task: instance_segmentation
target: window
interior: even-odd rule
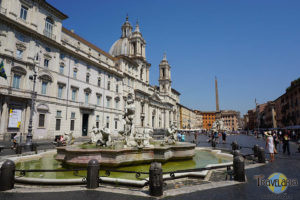
[[[111,106],[111,98],[109,97],[107,97],[107,108],[110,108]]]
[[[74,131],[75,121],[76,120],[71,120],[70,123],[70,130],[73,131]]]
[[[22,5],[21,7],[20,14],[20,18],[24,20],[26,20],[27,16],[28,8]]]
[[[76,80],[77,76],[77,69],[74,69],[73,72],[73,78],[75,78]]]
[[[71,119],[75,119],[75,112],[71,112]]]
[[[39,114],[39,127],[44,127],[45,125],[45,114]]]
[[[77,89],[76,88],[72,88],[72,101],[76,101],[77,91]]]
[[[49,17],[47,17],[45,23],[45,30],[44,32],[46,36],[51,38],[52,37],[53,27],[53,23],[54,25],[53,20]]]
[[[86,74],[86,82],[89,83],[90,75],[88,74]]]
[[[25,38],[24,35],[20,34],[17,34],[16,36],[19,41],[24,42],[25,42]]]
[[[107,90],[110,90],[110,81],[108,81],[107,86]]]
[[[49,64],[49,60],[48,59],[44,59],[44,67],[48,68]]]
[[[141,69],[140,74],[140,79],[143,80],[143,69]]]
[[[13,86],[11,87],[18,89],[20,88],[20,84],[21,76],[16,74],[14,74],[13,79]]]
[[[109,128],[109,116],[107,116],[106,121],[106,128]]]
[[[66,56],[62,53],[60,53],[60,59],[64,59],[65,57]]]
[[[85,104],[88,104],[89,98],[89,93],[85,93]]]
[[[58,85],[58,98],[62,98],[63,89],[63,85]]]
[[[57,111],[57,115],[55,116],[61,118],[62,116],[62,111],[58,110]]]
[[[75,64],[78,64],[78,60],[76,58],[74,61]]]
[[[96,127],[99,128],[99,120],[100,122],[99,117],[100,119],[99,115],[96,115]]]
[[[22,59],[23,55],[23,51],[18,49],[16,51],[16,56],[18,59]]]
[[[100,105],[101,99],[101,95],[99,95],[101,94],[97,95],[97,105]]]
[[[97,82],[98,87],[101,87],[101,78],[99,76],[98,80],[98,84]]]
[[[119,86],[120,85],[116,84],[116,90],[117,94],[119,91]]]
[[[48,82],[44,81],[42,81],[42,87],[41,94],[46,95],[47,91],[47,86]]]
[[[154,124],[155,116],[152,116],[152,126],[154,129]]]
[[[115,109],[119,109],[119,100],[116,99],[115,102]]]
[[[51,49],[48,47],[47,47],[44,49],[48,52],[51,52]]]
[[[61,123],[61,119],[56,119],[56,126],[55,130],[57,131],[60,130]]]
[[[59,72],[60,74],[64,74],[64,66],[62,65],[60,65]]]
[[[115,129],[119,128],[118,127],[118,122],[119,121],[115,120]]]

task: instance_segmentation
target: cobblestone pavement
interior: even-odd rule
[[[267,177],[275,172],[280,172],[284,174],[289,178],[296,178],[300,182],[300,175],[299,171],[300,167],[300,155],[297,151],[297,146],[295,143],[291,143],[291,154],[290,156],[282,154],[282,152],[279,147],[279,154],[276,155],[275,162],[264,165],[260,167],[246,169],[247,181],[246,183],[211,189],[189,192],[191,186],[181,187],[176,190],[185,190],[186,194],[176,195],[176,191],[170,196],[164,198],[167,199],[190,199],[188,200],[197,199],[296,199],[300,199],[300,186],[290,187],[282,194],[276,195],[270,192],[267,187],[263,186],[257,187],[257,181],[253,176],[260,175]],[[136,196],[128,194],[124,194],[90,190],[82,190],[84,191],[61,192],[29,193],[12,193],[0,192],[0,200],[12,199],[16,200],[20,199],[24,200],[31,199],[70,199],[74,200],[79,199],[128,199],[132,200],[139,199],[155,199],[151,197]],[[257,139],[253,136],[239,135],[232,135],[227,137],[227,144],[217,144],[218,148],[231,149],[230,145],[232,141],[236,141],[243,147],[253,147],[253,145],[257,144],[264,147],[266,142],[262,139]],[[208,147],[211,145],[207,141],[207,136],[198,136],[198,146]],[[252,150],[247,148],[242,148],[241,152],[245,154],[253,152]],[[192,141],[193,136],[187,136],[187,140]]]

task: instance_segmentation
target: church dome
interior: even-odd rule
[[[128,56],[129,54],[129,41],[127,37],[123,37],[125,38],[122,38],[116,41],[112,46],[109,51],[110,54],[114,56],[124,55]]]

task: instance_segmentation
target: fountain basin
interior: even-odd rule
[[[162,164],[163,171],[166,172],[179,170],[199,168],[204,167],[221,166],[225,168],[232,165],[232,154],[223,153],[219,150],[213,150],[209,148],[203,148],[195,147],[195,156],[191,160],[169,161]],[[52,185],[62,185],[83,184],[82,178],[86,176],[87,170],[83,171],[79,171],[76,175],[72,171],[62,172],[28,172],[23,176],[18,172],[16,172],[15,181],[19,183],[34,184],[43,185],[41,184]],[[16,157],[12,159],[16,164],[16,169],[20,169],[24,170],[29,169],[68,169],[63,166],[61,162],[54,159],[57,152],[54,150],[32,155],[20,157]],[[101,181],[104,183],[109,183],[129,185],[141,187],[145,185],[148,175],[142,174],[140,178],[136,178],[135,174],[131,174],[119,172],[112,172],[109,177],[106,177],[105,170],[101,170],[101,165],[100,170]],[[113,168],[119,170],[145,172],[149,171],[150,164],[143,164],[139,165]],[[175,173],[175,177],[197,177],[204,178],[208,173],[208,169],[203,171],[199,171],[182,173]],[[171,178],[169,174],[165,174],[162,178],[167,179]]]
[[[130,165],[143,164],[150,163],[154,161],[161,162],[165,162],[171,160],[181,160],[192,159],[195,154],[195,144],[184,142],[179,142],[175,145],[157,146],[140,149],[136,148],[108,149],[110,148],[90,148],[84,149],[77,146],[73,146],[57,147],[57,154],[55,159],[65,164],[73,166],[86,166],[91,159],[97,159],[101,166],[105,166],[116,167]]]

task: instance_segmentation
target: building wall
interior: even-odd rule
[[[293,81],[290,86],[282,96],[275,100],[276,121],[278,125],[278,127],[284,127],[289,126],[300,125],[300,79]]]
[[[231,131],[237,131],[239,128],[239,112],[231,110],[222,110],[221,113],[221,120],[223,120],[224,124],[225,127]]]
[[[213,127],[212,126],[216,119],[216,113],[215,111],[207,112],[202,111],[203,121],[203,127],[204,129],[209,130]]]
[[[12,133],[18,133],[27,134],[31,105],[33,81],[28,78],[34,74],[33,69],[37,72],[36,86],[35,90],[37,95],[34,112],[33,125],[33,135],[34,139],[54,138],[54,135],[59,135],[71,131],[71,121],[74,121],[74,137],[83,136],[83,130],[84,116],[88,115],[87,132],[91,130],[93,126],[103,127],[108,125],[112,132],[117,132],[123,129],[124,122],[122,118],[124,111],[125,101],[124,96],[130,93],[134,93],[136,98],[136,116],[134,120],[136,127],[168,128],[173,123],[179,123],[179,110],[177,106],[179,102],[179,93],[173,90],[165,95],[160,94],[156,87],[149,85],[149,65],[145,62],[141,62],[137,59],[121,58],[114,57],[79,36],[75,33],[62,27],[62,22],[67,16],[49,5],[46,1],[32,1],[16,0],[2,0],[0,16],[0,61],[4,60],[4,66],[8,79],[0,78],[0,138],[8,139]],[[8,127],[10,112],[16,112],[21,110],[21,119],[18,127]],[[45,25],[47,17],[53,19],[53,29],[51,34],[45,32]],[[20,18],[20,10],[22,5],[28,8],[26,20]],[[19,87],[14,87],[16,82],[13,77],[20,76]],[[46,93],[42,93],[43,83],[47,82]],[[41,116],[45,116],[44,125],[40,127]],[[75,99],[73,99],[73,90],[76,90]],[[48,60],[48,66],[45,66],[45,60]],[[59,120],[60,128],[56,131]],[[142,66],[146,69],[141,73]],[[21,50],[23,55],[18,54]],[[76,77],[73,76],[76,70]],[[88,97],[86,102],[87,93]]]
[[[180,105],[180,129],[195,129],[197,124],[197,118],[196,113],[192,110],[182,105]]]
[[[203,126],[203,116],[201,112],[201,111],[196,110],[194,111],[196,115],[196,121],[195,126],[196,128],[200,128],[200,130]]]

